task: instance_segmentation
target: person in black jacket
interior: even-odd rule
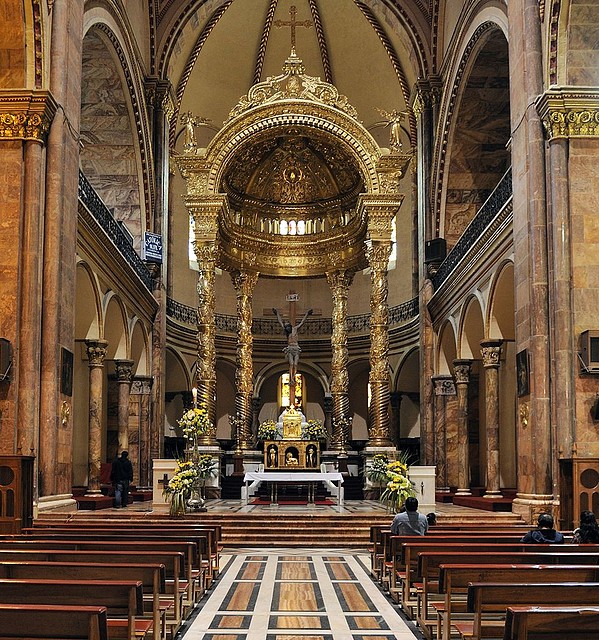
[[[527,533],[520,541],[524,543],[543,544],[560,544],[564,543],[564,535],[554,529],[554,521],[552,515],[547,513],[541,513],[538,518],[538,528]]]
[[[133,479],[133,469],[132,464],[128,457],[128,451],[122,451],[121,456],[116,458],[112,465],[111,474],[110,478],[115,488],[115,508],[123,507],[124,508],[128,506],[129,494],[129,486]]]
[[[596,518],[593,512],[587,510],[580,513],[580,527],[574,531],[572,541],[575,544],[595,544],[599,543],[599,526],[597,525]]]

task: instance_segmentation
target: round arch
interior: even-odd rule
[[[501,265],[495,275],[490,292],[487,307],[487,319],[486,323],[487,337],[515,341],[515,303],[514,280],[514,262],[508,261]]]
[[[150,375],[150,360],[148,351],[149,345],[147,329],[138,317],[132,319],[130,330],[131,339],[130,352],[130,359],[134,361],[134,367],[133,376],[146,376]]]
[[[103,332],[103,326],[101,308],[101,296],[96,276],[88,264],[83,261],[78,261],[76,266],[75,305],[75,340],[79,341],[93,339],[99,339]]]
[[[420,436],[420,365],[419,358],[420,352],[418,348],[414,348],[407,353],[401,362],[396,377],[394,388],[400,397],[399,414],[398,418],[399,424],[399,431],[397,435],[399,439],[408,438],[415,438]]]
[[[460,327],[458,337],[458,353],[460,358],[476,360],[481,360],[480,347],[480,343],[485,337],[482,303],[478,297],[474,295],[465,301],[461,318]]]
[[[106,293],[104,304],[105,309],[104,316],[104,338],[108,343],[106,356],[106,360],[127,359],[129,352],[129,341],[127,315],[124,305],[119,297],[113,292]]]
[[[453,362],[457,357],[457,336],[454,324],[449,319],[443,325],[439,331],[439,335],[437,348],[437,360],[436,375],[452,375],[453,367]]]

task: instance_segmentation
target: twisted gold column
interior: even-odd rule
[[[391,249],[391,244],[388,240],[384,242],[373,242],[367,252],[367,256],[371,270],[371,292],[370,307],[371,311],[370,328],[370,372],[369,379],[371,394],[371,401],[369,409],[369,447],[391,446],[389,413],[390,391],[388,352],[389,348],[388,325],[388,286],[387,267]]]
[[[341,419],[349,418],[349,400],[348,393],[349,381],[347,367],[348,359],[346,321],[347,315],[347,306],[348,292],[353,279],[353,273],[343,270],[326,273],[328,283],[331,289],[333,300],[332,327],[332,360],[331,367],[332,371],[331,392],[333,403],[333,429],[330,448],[334,450],[339,450],[342,444],[346,444],[350,438],[351,433],[343,432],[344,426],[348,432],[350,423]]]
[[[85,344],[89,361],[89,423],[88,446],[88,493],[95,494],[100,494],[100,476],[103,418],[102,412],[103,408],[103,374],[104,360],[107,352],[108,342],[104,340],[87,340]]]
[[[252,427],[253,369],[252,360],[253,346],[252,323],[252,296],[259,274],[236,270],[231,273],[231,278],[237,294],[237,314],[238,318],[236,364],[236,396],[235,400],[237,433],[235,435],[239,448],[243,450],[252,448]]]
[[[209,418],[213,425],[213,429],[199,439],[199,444],[208,445],[216,445],[216,374],[215,337],[216,333],[215,318],[215,298],[214,294],[215,266],[217,247],[214,242],[198,246],[196,241],[195,249],[199,270],[197,289],[198,295],[198,312],[197,393],[198,404],[202,405],[207,408]]]

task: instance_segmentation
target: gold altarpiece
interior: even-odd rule
[[[183,153],[173,156],[187,184],[186,205],[195,222],[194,245],[199,267],[198,292],[198,397],[215,417],[215,369],[214,270],[218,267],[236,276],[239,309],[236,414],[233,418],[238,451],[251,449],[251,400],[253,396],[251,321],[251,299],[257,277],[326,277],[334,293],[336,322],[343,326],[346,297],[353,273],[370,267],[372,273],[370,379],[373,396],[368,425],[371,444],[378,446],[390,445],[389,418],[387,260],[392,241],[391,224],[403,200],[400,185],[413,154],[400,154],[396,145],[382,150],[360,122],[356,111],[334,86],[306,74],[302,62],[293,51],[283,66],[283,73],[253,86],[231,111],[223,126],[205,149],[198,147],[191,122]],[[337,330],[332,337],[333,364],[331,385],[335,417],[331,442],[336,448],[349,438],[338,431],[348,419],[348,385],[345,331]],[[296,437],[299,469],[301,457],[305,464],[308,443]],[[282,235],[281,228],[292,223],[306,230],[300,235]],[[281,454],[277,451],[277,464],[281,465]]]

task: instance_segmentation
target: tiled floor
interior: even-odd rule
[[[182,631],[185,640],[409,640],[421,638],[412,625],[405,622],[396,608],[369,577],[369,556],[351,550],[337,549],[268,549],[236,549],[234,555],[224,554],[221,559],[223,569],[221,577]]]

